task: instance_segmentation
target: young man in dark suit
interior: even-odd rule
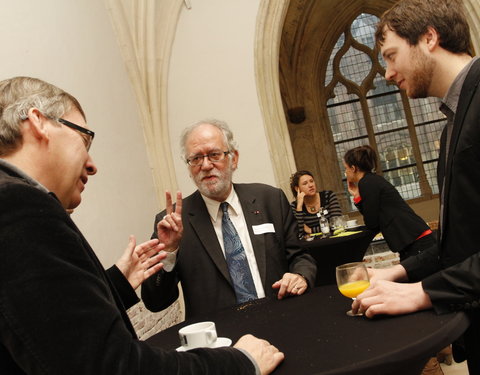
[[[267,342],[248,335],[241,338],[233,348],[199,349],[186,353],[158,349],[138,340],[125,310],[137,301],[133,288],[142,282],[144,278],[161,267],[156,266],[149,272],[150,261],[142,262],[133,240],[119,265],[122,272],[117,270],[115,280],[108,276],[95,254],[66,211],[78,206],[87,180],[98,171],[88,152],[94,133],[87,127],[84,112],[76,99],[59,88],[37,79],[24,77],[0,81],[0,374],[86,374],[243,374],[270,373],[283,358],[283,354]],[[158,252],[163,246],[156,246],[159,241],[149,241],[147,246]],[[155,263],[164,256],[149,258],[148,247],[144,255]]]
[[[169,203],[166,210],[156,216],[154,238],[158,237],[166,246],[166,250],[175,253],[172,267],[168,272],[164,269],[146,281],[142,287],[142,298],[146,306],[153,311],[163,310],[178,298],[177,282],[181,282],[186,308],[186,316],[190,317],[253,299],[276,295],[280,299],[290,295],[301,295],[314,284],[316,272],[315,262],[301,247],[297,237],[295,220],[285,194],[279,189],[263,184],[234,184],[231,179],[237,167],[239,154],[232,133],[226,123],[216,120],[208,120],[194,124],[185,130],[181,142],[190,175],[199,189],[182,201],[179,195],[175,212]],[[241,277],[237,277],[238,271],[232,270],[228,248],[224,244],[225,237],[223,223],[224,216],[221,206],[228,203],[227,213],[233,224],[241,249],[240,253],[245,262]],[[249,290],[245,297],[240,290]]]
[[[377,29],[376,38],[387,66],[385,76],[387,80],[393,81],[412,98],[432,96],[443,99],[440,109],[447,116],[447,124],[441,136],[441,147],[438,168],[438,180],[441,206],[440,211],[439,244],[428,251],[404,261],[391,269],[372,271],[373,280],[372,287],[359,296],[353,305],[353,309],[364,311],[368,318],[378,314],[402,314],[432,308],[438,313],[465,310],[471,316],[471,325],[464,335],[465,349],[462,353],[454,345],[454,356],[458,359],[467,358],[470,374],[480,374],[480,247],[478,239],[478,216],[480,212],[480,196],[478,188],[480,181],[480,63],[477,58],[472,58],[469,29],[462,4],[459,0],[402,0],[383,15]],[[409,281],[409,283],[397,283],[393,281]]]

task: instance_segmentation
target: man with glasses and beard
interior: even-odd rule
[[[178,192],[175,209],[172,204],[171,196],[167,192],[167,209],[156,216],[153,238],[159,238],[171,258],[171,265],[146,280],[142,287],[142,300],[151,311],[160,311],[175,301],[179,295],[177,283],[181,282],[188,317],[268,296],[284,297],[301,295],[314,284],[316,272],[315,260],[302,249],[297,237],[297,225],[286,196],[281,190],[264,184],[238,184],[232,182],[233,174],[237,167],[239,155],[232,133],[226,123],[218,120],[207,120],[196,123],[185,130],[181,139],[182,152],[190,174],[198,190],[183,200]]]

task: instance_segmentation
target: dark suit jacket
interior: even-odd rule
[[[223,253],[201,194],[197,191],[183,200],[182,215],[184,230],[183,237],[180,244],[176,266],[172,272],[161,271],[142,284],[142,298],[147,308],[153,311],[159,311],[169,306],[178,296],[177,282],[181,281],[186,307],[186,313],[188,317],[236,304],[235,295]],[[310,286],[314,285],[316,270],[315,261],[301,247],[297,238],[296,223],[285,195],[281,190],[264,184],[235,184],[234,188],[239,198],[245,217],[266,296],[270,296],[277,292],[270,287],[274,282],[281,279],[285,272],[300,273],[306,278]],[[272,222],[276,232],[254,235],[252,226]],[[156,224],[164,217],[165,211],[156,216],[153,237],[156,237]]]
[[[177,374],[206,373],[205,367],[217,374],[226,373],[254,373],[253,365],[247,357],[239,351],[232,348],[220,351],[202,349],[187,353],[168,352],[154,348],[138,340],[126,313],[122,299],[87,242],[56,198],[30,185],[8,168],[0,166],[0,375],[21,374],[148,374],[173,373]],[[135,293],[118,271],[114,269],[115,279],[123,284],[121,293]]]
[[[440,230],[438,251],[429,251],[402,262],[411,280],[422,280],[423,289],[430,296],[435,310],[439,313],[458,310],[465,310],[471,315],[472,324],[466,334],[467,348],[472,351],[470,357],[480,358],[480,349],[479,345],[480,329],[480,245],[479,237],[480,187],[480,60],[477,60],[472,66],[462,87],[456,114],[447,159],[446,155],[446,127],[442,134],[441,149],[438,166],[438,183],[441,190],[445,177],[444,198],[444,206],[442,224]],[[480,364],[478,364],[476,371],[480,371]]]
[[[429,229],[424,220],[417,215],[403,199],[395,187],[384,178],[378,175],[370,173],[366,173],[364,177],[359,181],[358,185],[361,201],[356,205],[363,216],[365,224],[370,230],[382,233],[391,250],[398,252],[402,252],[407,246],[411,244],[424,232]]]

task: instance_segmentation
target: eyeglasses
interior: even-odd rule
[[[96,134],[92,131],[62,118],[57,118],[49,116],[42,114],[42,115],[51,120],[56,121],[81,133],[82,134],[80,134],[86,147],[87,151],[89,151],[95,135]],[[27,114],[24,114],[20,117],[22,121],[29,119]]]
[[[207,157],[210,162],[215,163],[213,162],[218,162],[224,160],[226,156],[231,152],[229,151],[214,151],[207,154],[201,155],[196,155],[190,158],[186,159],[187,164],[191,166],[198,166],[202,164],[205,157]]]
[[[94,138],[95,134],[94,132],[90,130],[80,126],[76,124],[61,118],[54,118],[52,119],[56,121],[81,133],[82,138],[86,148],[88,152],[90,148]]]

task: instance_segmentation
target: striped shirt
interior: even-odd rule
[[[297,202],[296,200],[291,203],[292,209],[298,223],[298,235],[301,240],[305,233],[304,229],[304,225],[306,225],[312,229],[312,233],[317,233],[321,231],[320,229],[319,218],[316,213],[309,213],[304,203],[303,207],[301,212],[296,210],[297,206]],[[320,204],[323,210],[327,210],[329,212],[325,215],[328,221],[332,217],[341,216],[342,212],[336,196],[332,191],[320,191]]]

